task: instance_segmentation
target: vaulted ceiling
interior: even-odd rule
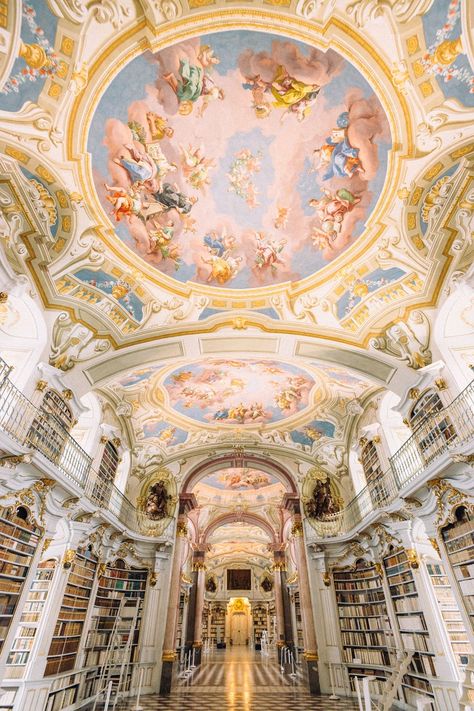
[[[403,395],[419,369],[440,356],[432,337],[436,311],[454,272],[471,263],[473,121],[473,7],[454,0],[289,2],[222,3],[218,0],[111,0],[105,3],[72,3],[67,0],[32,0],[8,11],[0,105],[0,141],[4,205],[22,205],[21,222],[14,226],[7,210],[2,220],[3,244],[11,273],[32,276],[50,331],[49,363],[73,375],[80,395],[92,390],[126,420],[131,446],[166,457],[183,448],[236,437],[347,461],[354,418],[360,417],[372,399],[389,390]],[[197,496],[218,511],[226,509],[231,490],[248,509],[279,497],[281,485],[226,487],[218,476],[195,485]],[[219,537],[211,542],[216,556],[225,554]],[[230,527],[228,540],[239,540],[235,528]]]

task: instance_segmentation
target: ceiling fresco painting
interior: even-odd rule
[[[216,358],[182,367],[168,375],[162,384],[167,393],[172,409],[198,422],[213,424],[253,425],[277,422],[299,412],[308,406],[310,393],[315,383],[312,377],[305,371],[295,366],[276,361],[265,360]]]
[[[134,59],[112,82],[98,105],[88,136],[96,189],[118,237],[155,268],[179,280],[242,289],[299,280],[318,272],[359,237],[384,185],[390,136],[387,118],[370,85],[348,61],[331,49],[324,51],[272,35],[245,31],[234,31],[199,37]]]
[[[422,17],[426,43],[426,51],[420,61],[425,71],[435,77],[440,88],[447,98],[454,98],[468,106],[474,106],[474,72],[466,55],[465,43],[468,38],[462,36],[461,19],[462,0],[435,0],[428,12]]]
[[[57,19],[50,11],[48,3],[43,0],[32,0],[22,3],[21,41],[19,51],[19,55],[13,65],[11,73],[0,91],[0,104],[2,108],[11,111],[18,111],[27,100],[36,102],[44,84],[45,80],[63,72],[64,68],[54,48],[54,42],[56,33]]]
[[[248,492],[259,489],[265,488],[280,483],[276,477],[260,470],[248,468],[228,468],[207,476],[201,479],[198,486],[202,485],[213,488],[226,491],[244,491]]]

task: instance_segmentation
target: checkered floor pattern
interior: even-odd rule
[[[179,677],[173,685],[170,697],[150,696],[141,697],[140,704],[145,711],[355,711],[358,707],[352,701],[343,699],[337,701],[324,697],[314,697],[309,694],[301,670],[295,679],[289,676],[289,667],[282,673],[274,658],[270,660],[245,648],[236,648],[223,652],[216,652],[209,656],[204,655],[202,665],[188,678]],[[134,707],[134,702],[120,707],[121,711],[131,711]]]
[[[165,698],[156,696],[143,697],[139,702],[145,711],[284,711],[355,711],[358,707],[348,700],[333,701],[326,697],[313,697],[302,691],[285,691],[281,689],[276,689],[272,692],[263,692],[244,694],[237,692],[233,693],[211,692],[202,692],[195,689],[188,692],[176,692]],[[132,710],[134,703],[120,708]]]

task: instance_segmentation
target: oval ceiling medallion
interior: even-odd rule
[[[150,51],[134,59],[116,76],[101,98],[91,125],[88,143],[97,193],[116,230],[117,237],[156,269],[177,280],[235,289],[256,288],[301,280],[318,272],[359,238],[384,186],[390,144],[388,119],[367,80],[345,59],[331,48],[325,51],[281,36],[243,30],[213,33],[179,43],[151,55]]]

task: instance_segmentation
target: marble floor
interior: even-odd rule
[[[149,696],[142,697],[140,704],[145,711],[301,711],[354,711],[359,707],[348,700],[333,701],[326,697],[310,697],[300,673],[296,679],[292,678],[287,674],[282,674],[275,660],[268,660],[259,653],[243,647],[235,647],[231,649],[219,651],[204,657],[203,663],[189,679],[177,681],[169,697]],[[120,708],[133,710],[136,701]]]

